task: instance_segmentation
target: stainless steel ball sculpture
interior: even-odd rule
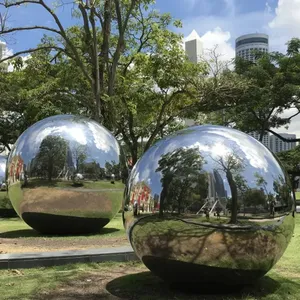
[[[6,167],[7,157],[0,155],[0,191],[6,191],[6,177],[5,173],[6,171]]]
[[[110,221],[120,209],[122,204],[123,190],[122,184],[112,185],[106,178],[112,172],[117,174],[119,181],[126,170],[121,150],[114,136],[105,128],[94,121],[80,116],[68,115],[57,115],[38,122],[31,126],[19,137],[8,158],[7,167],[8,194],[14,208],[20,217],[30,226],[40,232],[50,234],[90,233],[98,231]]]
[[[290,184],[287,175],[274,155],[258,141],[244,133],[221,126],[204,125],[187,128],[158,142],[144,154],[132,170],[125,194],[123,220],[130,241],[136,254],[153,273],[170,282],[195,282],[231,285],[248,284],[261,277],[270,270],[283,254],[291,238],[294,227],[294,201]]]

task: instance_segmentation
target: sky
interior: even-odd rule
[[[155,8],[162,12],[169,12],[174,18],[182,20],[183,27],[177,30],[185,36],[189,35],[194,28],[201,38],[205,49],[210,49],[217,45],[219,50],[222,54],[224,59],[229,59],[235,56],[234,46],[235,40],[239,35],[256,32],[269,34],[270,51],[278,51],[285,52],[286,48],[285,44],[291,37],[300,37],[300,0],[157,0]],[[29,5],[26,7],[13,8],[10,12],[9,25],[14,27],[19,26],[30,26],[34,25],[55,26],[51,16],[35,5]],[[35,46],[43,36],[43,32],[39,31],[31,31],[20,34],[16,34],[7,40],[8,48],[10,52],[15,52],[30,48]],[[72,17],[72,5],[68,5],[63,8],[57,8],[58,14],[61,19],[64,26],[69,26],[80,21]],[[288,130],[282,128],[275,130],[279,132],[295,133],[300,138],[300,116],[296,116],[290,125]],[[290,110],[283,113],[288,116],[294,113]],[[47,0],[45,1],[52,4],[52,0]],[[3,12],[3,8],[0,8],[0,12]]]

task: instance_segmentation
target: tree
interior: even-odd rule
[[[72,152],[74,161],[76,166],[76,170],[75,168],[76,173],[83,172],[84,170],[84,163],[87,157],[87,149],[86,145],[81,145],[77,143],[76,143],[74,147]]]
[[[226,111],[227,117],[233,126],[245,132],[258,131],[260,134],[260,141],[262,141],[263,137],[266,132],[270,132],[285,141],[298,141],[296,140],[288,140],[282,137],[272,130],[277,127],[288,125],[293,118],[300,113],[300,91],[299,87],[300,81],[300,70],[299,66],[300,60],[300,54],[292,49],[299,48],[300,43],[300,39],[294,39],[288,43],[287,53],[285,55],[277,52],[269,53],[256,53],[257,59],[256,63],[245,62],[242,58],[237,58],[236,63],[236,72],[249,80],[251,86],[244,98],[244,105],[240,105]],[[291,108],[296,108],[297,112],[293,115],[289,117],[282,117],[282,111]]]
[[[80,110],[84,111],[84,107],[88,105],[85,97],[89,98],[85,83],[79,75],[76,68],[72,68],[64,62],[58,64],[49,63],[51,56],[48,50],[35,53],[31,58],[26,61],[26,66],[21,60],[13,72],[0,72],[0,92],[1,96],[0,111],[0,152],[5,149],[10,150],[10,145],[14,143],[20,134],[32,124],[46,117],[57,114],[70,113],[80,113]]]
[[[211,157],[213,161],[215,161],[217,165],[217,168],[225,173],[228,183],[230,187],[231,195],[231,213],[230,224],[237,224],[238,204],[238,187],[240,187],[242,191],[245,185],[245,181],[242,177],[241,173],[244,168],[244,164],[241,158],[236,154],[229,154],[222,157],[220,156],[216,158]]]
[[[258,204],[259,205],[264,205],[266,201],[266,198],[264,193],[265,192],[260,189],[249,189],[245,192],[244,196],[244,200],[245,204],[250,206],[254,206],[255,210],[255,214],[256,212]]]
[[[52,181],[53,177],[58,175],[65,165],[66,161],[68,146],[68,142],[63,138],[59,136],[47,136],[41,143],[39,150],[36,156],[33,160],[34,161],[33,166],[33,173],[38,174],[42,174],[40,175],[46,174],[48,181]]]
[[[293,149],[288,151],[284,151],[279,153],[277,153],[278,158],[279,158],[282,165],[289,175],[290,175],[291,181],[293,185],[293,191],[295,190],[298,185],[299,180],[296,180],[296,176],[300,176],[300,146],[297,146]]]
[[[123,73],[134,63],[136,54],[149,49],[148,40],[153,32],[166,22],[170,22],[170,15],[160,15],[154,11],[149,10],[149,6],[154,2],[150,0],[131,0],[123,1],[115,0],[93,1],[78,1],[73,3],[76,9],[76,16],[81,20],[81,27],[76,26],[65,29],[54,7],[49,5],[43,0],[1,0],[0,5],[8,8],[26,5],[36,5],[45,10],[53,19],[55,26],[51,27],[39,25],[13,28],[8,27],[7,18],[0,18],[2,22],[1,26],[0,35],[7,35],[16,32],[39,30],[51,34],[51,38],[46,38],[43,44],[33,49],[26,49],[2,60],[8,60],[19,55],[49,49],[59,55],[64,55],[74,61],[90,85],[94,100],[93,118],[110,127],[111,117],[110,109],[114,104],[107,100],[115,94],[115,86],[119,65],[123,66]],[[56,6],[63,6],[64,2],[59,2]]]
[[[159,161],[156,172],[161,172],[162,176],[161,181],[162,185],[162,189],[160,197],[160,208],[159,212],[160,216],[163,215],[163,211],[166,210],[170,206],[172,211],[177,210],[180,215],[183,209],[193,202],[192,193],[197,185],[197,180],[199,177],[204,161],[197,149],[190,148],[189,149],[180,148],[174,151],[164,154]]]
[[[188,61],[183,50],[180,45],[181,36],[170,31],[167,27],[169,23],[166,23],[153,33],[151,41],[154,52],[150,54],[148,53],[141,53],[136,59],[134,65],[130,69],[126,71],[126,77],[122,77],[117,86],[115,99],[118,109],[116,113],[118,121],[117,124],[117,130],[125,144],[133,160],[133,164],[137,161],[138,153],[142,153],[148,149],[157,138],[161,138],[167,133],[180,128],[180,124],[179,119],[187,115],[194,110],[196,106],[199,106],[199,100],[195,88],[195,82],[202,81],[201,77],[205,71],[203,64],[196,65]]]

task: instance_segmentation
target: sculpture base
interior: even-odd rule
[[[216,267],[207,266],[161,258],[160,257],[144,256],[142,259],[143,263],[155,274],[167,282],[174,284],[191,284],[196,283],[214,286],[216,284],[227,286],[241,286],[251,284],[266,274],[266,270],[245,270]]]
[[[43,234],[63,235],[82,234],[96,233],[100,231],[103,227],[109,223],[110,219],[106,218],[89,218],[59,215],[40,213],[32,212],[34,213],[26,212],[21,216],[25,223],[37,231]]]

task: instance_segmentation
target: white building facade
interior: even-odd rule
[[[271,138],[270,133],[265,133],[263,137],[263,139],[262,143],[267,147],[270,149],[271,149]],[[257,132],[252,132],[248,133],[248,134],[258,140],[260,139],[260,134]]]
[[[201,58],[202,57],[204,52],[203,48],[203,44],[200,37],[196,31],[194,29],[189,36],[184,39],[184,46],[185,52],[187,56],[191,62],[196,63],[200,62]]]
[[[283,151],[287,151],[295,148],[296,146],[296,142],[286,142],[274,135],[270,136],[271,150],[275,153]],[[296,135],[295,134],[291,134],[281,133],[280,135],[286,139],[296,139]]]
[[[272,152],[277,153],[283,151],[287,151],[295,148],[296,146],[296,142],[286,142],[274,135],[270,135],[270,133],[266,133],[263,138],[263,139],[262,143],[272,151]],[[296,135],[294,134],[280,133],[281,136],[286,139],[296,139]],[[251,136],[258,140],[259,140],[260,136],[261,135],[257,132],[250,132],[252,133],[247,133]]]
[[[268,35],[264,34],[257,33],[255,34],[248,34],[241,36],[236,39],[235,44],[236,57],[241,57],[246,60],[250,61],[255,62],[255,58],[253,54],[253,51],[257,50],[258,51],[267,53],[269,50],[269,40]]]

